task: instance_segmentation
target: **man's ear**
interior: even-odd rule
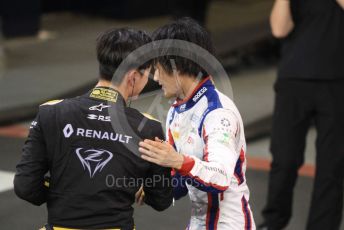
[[[136,70],[131,70],[129,71],[128,72],[126,78],[127,85],[131,86],[135,85],[136,79],[137,81],[136,77],[137,79],[137,74],[138,74]]]

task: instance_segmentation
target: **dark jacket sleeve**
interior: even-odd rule
[[[16,167],[16,172],[14,180],[14,190],[17,196],[35,205],[40,205],[46,202],[48,189],[44,185],[44,176],[48,170],[48,161],[47,156],[46,145],[43,136],[40,120],[40,112],[36,118],[31,124],[30,129],[29,135],[26,141],[22,150],[22,155],[20,161]]]
[[[162,211],[166,209],[171,205],[173,198],[172,182],[171,175],[171,168],[167,168],[159,166],[155,164],[151,164],[151,168],[150,168],[148,176],[144,184],[145,199],[145,203],[149,205],[153,208],[158,211]],[[153,140],[155,136],[159,138],[164,141],[164,136],[160,122],[158,127],[153,134]]]
[[[187,195],[188,193],[188,189],[186,185],[186,179],[183,175],[182,177],[178,172],[173,171],[173,195],[174,199],[178,200],[183,197]]]

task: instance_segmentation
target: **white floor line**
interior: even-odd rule
[[[0,192],[4,192],[13,189],[13,181],[15,173],[7,171],[4,171],[0,170]]]

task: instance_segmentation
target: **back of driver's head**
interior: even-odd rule
[[[110,81],[112,80],[115,83],[119,83],[123,79],[112,79],[115,72],[125,58],[131,53],[140,47],[152,41],[151,38],[145,31],[128,28],[120,28],[118,29],[113,29],[106,31],[99,35],[97,39],[96,51],[97,53],[97,59],[99,63],[99,74],[102,79]],[[139,69],[144,69],[150,66],[149,62],[140,64]],[[124,76],[120,76],[120,78]]]
[[[173,39],[180,40],[192,43],[204,49],[210,53],[210,54],[214,55],[214,49],[212,41],[209,34],[207,30],[194,20],[190,18],[186,17],[172,22],[159,28],[154,32],[152,36],[154,41],[157,41],[167,39]],[[155,62],[160,64],[168,74],[173,74],[173,65],[175,64],[176,69],[182,74],[190,75],[194,76],[198,76],[201,71],[202,77],[206,77],[208,74],[200,65],[193,61],[187,58],[179,56],[173,55],[163,55],[156,58]],[[164,53],[168,53],[168,48],[164,49]],[[174,64],[170,63],[173,59]],[[197,53],[196,58],[197,60]]]

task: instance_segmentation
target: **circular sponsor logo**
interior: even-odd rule
[[[230,125],[230,121],[226,118],[222,118],[221,120],[221,124],[226,127],[229,127]]]

